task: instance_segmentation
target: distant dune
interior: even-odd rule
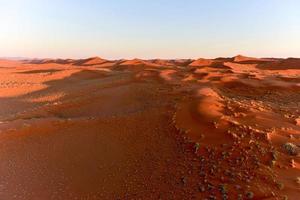
[[[107,62],[108,61],[99,57],[92,57],[90,58],[84,59],[75,61],[75,62],[72,63],[75,65],[80,65],[85,66],[96,65],[100,65]]]
[[[213,60],[200,58],[201,59],[198,59],[189,64],[189,66],[200,67],[206,66],[210,66],[214,61]]]

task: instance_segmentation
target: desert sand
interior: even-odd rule
[[[188,199],[290,199],[295,200],[300,199],[300,59],[254,58],[239,55],[232,58],[164,60],[160,59],[146,60],[137,59],[129,60],[108,60],[97,57],[79,60],[73,59],[41,59],[16,61],[0,59],[0,199],[46,200],[51,199]]]

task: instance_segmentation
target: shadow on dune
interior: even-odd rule
[[[74,63],[74,60],[70,59],[37,59],[35,60],[27,60],[22,63],[25,64],[72,64],[73,61]]]
[[[30,102],[29,99],[33,99],[42,97],[46,97],[60,93],[64,95],[55,101],[60,101],[65,99],[69,99],[74,97],[80,95],[80,91],[84,91],[87,86],[91,83],[102,79],[109,76],[104,71],[90,70],[82,70],[62,79],[53,80],[42,83],[48,86],[45,89],[39,90],[22,95],[14,97],[10,97],[0,98],[0,104],[2,108],[2,113],[0,110],[0,117],[2,118],[6,116],[11,116],[8,118],[16,118],[12,117],[18,113],[28,110],[35,109],[40,106],[46,105],[48,103],[52,100],[47,101],[47,100],[40,102]],[[32,71],[24,72],[25,74],[46,72],[43,70],[34,70]],[[9,111],[5,110],[7,107]],[[98,85],[94,83],[93,85]],[[15,105],[17,106],[10,106]]]
[[[242,61],[236,62],[234,63],[243,64],[270,64],[271,65],[277,61],[273,60],[271,61],[261,60],[250,60],[248,61]]]
[[[49,69],[45,70],[33,70],[27,71],[17,72],[15,73],[22,74],[31,74],[46,73],[52,73],[61,71],[63,70],[53,69]]]
[[[75,89],[76,87],[80,88],[80,85],[83,85],[91,81],[104,78],[108,76],[106,72],[94,70],[82,70],[62,79],[53,80],[44,82],[43,84],[47,84],[47,88],[42,90],[37,91],[24,95],[18,98],[24,98],[38,96],[44,94],[49,94],[47,93],[54,91],[52,90],[57,90],[59,91],[67,94],[70,88],[74,88]]]
[[[265,62],[267,63],[258,64],[257,68],[259,69],[266,70],[281,70],[296,69],[300,70],[300,59],[298,58],[289,58],[287,59],[279,60],[272,62]]]

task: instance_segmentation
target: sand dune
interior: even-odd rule
[[[239,55],[231,58],[202,59],[146,60],[137,59],[129,60],[108,60],[97,57],[78,60],[74,59],[40,59],[16,61],[0,60],[0,199],[176,199],[300,199],[300,59],[295,58],[281,59],[253,58]]]
[[[125,60],[120,63],[120,65],[127,66],[141,66],[149,64],[147,63],[148,62],[140,59],[133,59],[131,60]]]
[[[174,62],[173,62],[170,60],[156,59],[152,59],[154,60],[149,60],[147,61],[161,66],[175,66]]]
[[[189,64],[189,66],[196,67],[210,66],[213,62],[213,60],[200,58],[201,59],[198,59]]]
[[[292,69],[296,69],[300,70],[300,59],[298,58],[290,58],[286,59],[276,60],[275,62],[271,62],[258,65],[258,66],[260,69],[269,70],[283,70]]]
[[[108,61],[99,57],[90,57],[92,58],[83,59],[76,61],[72,64],[76,65],[85,66],[100,65],[104,63],[108,62]]]
[[[248,61],[248,63],[251,62],[258,63],[263,62],[274,61],[274,59],[263,58],[259,58],[249,57],[241,55],[238,55],[233,58],[233,62],[247,63]]]

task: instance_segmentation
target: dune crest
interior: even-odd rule
[[[92,57],[90,58],[84,59],[76,61],[73,63],[74,65],[85,66],[100,65],[108,61],[99,57]]]
[[[249,57],[241,55],[236,55],[238,56],[233,57],[233,62],[264,62],[273,61],[273,59],[263,58],[259,58]]]
[[[189,66],[196,67],[210,66],[213,62],[213,61],[209,59],[205,59],[202,58],[198,59],[189,64]]]

